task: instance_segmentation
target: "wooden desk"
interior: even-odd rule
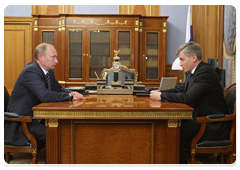
[[[161,164],[168,164],[179,163],[180,131],[181,119],[192,119],[192,108],[185,104],[175,103],[169,103],[150,100],[150,97],[137,97],[133,95],[88,95],[85,100],[48,103],[43,103],[33,108],[34,115],[34,119],[46,119],[46,163],[51,164],[55,163],[62,164],[68,164],[72,163],[81,164],[148,164],[152,163]]]

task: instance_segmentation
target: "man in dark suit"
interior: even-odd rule
[[[56,81],[53,70],[58,62],[57,57],[57,52],[55,48],[51,45],[46,43],[42,43],[36,47],[34,57],[34,62],[28,63],[19,76],[15,84],[11,95],[9,100],[8,107],[8,112],[19,113],[17,114],[28,116],[33,116],[32,107],[44,102],[49,102],[68,101],[72,100],[85,99],[83,95],[77,92],[73,92],[69,90],[62,88],[60,84]],[[5,125],[4,132],[4,137],[8,142],[18,146],[24,145],[28,142],[28,138],[25,135],[22,128],[21,123],[17,122],[13,122],[7,121]],[[30,130],[36,138],[39,146],[41,145],[45,145],[46,139],[46,132],[44,122],[43,120],[39,120],[33,119],[32,122],[28,123],[28,126]]]
[[[216,114],[229,114],[229,109],[224,99],[223,90],[218,77],[215,71],[209,64],[202,62],[202,51],[200,45],[193,42],[189,42],[184,44],[179,47],[176,53],[179,57],[180,61],[180,65],[187,74],[185,83],[176,88],[162,91],[152,91],[149,98],[156,100],[162,100],[171,102],[184,103],[194,108],[193,116],[194,120],[188,120],[182,121],[181,125],[180,154],[180,163],[187,163],[184,158],[183,153],[183,147],[185,147],[189,144],[200,128],[200,124],[195,121],[196,116],[197,117]],[[203,139],[213,140],[224,139],[228,139],[228,133],[229,127],[228,123],[212,123],[207,125],[206,132],[202,138]]]

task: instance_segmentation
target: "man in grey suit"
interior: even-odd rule
[[[184,160],[183,151],[183,147],[185,147],[189,144],[200,128],[200,124],[195,121],[196,117],[211,115],[216,114],[229,114],[229,109],[224,99],[222,86],[221,85],[218,76],[213,68],[209,64],[202,62],[202,50],[199,44],[193,42],[189,42],[184,44],[179,47],[176,53],[179,57],[180,61],[180,65],[186,73],[188,72],[185,83],[176,88],[162,91],[151,91],[150,98],[154,100],[162,100],[172,102],[180,103],[184,103],[194,108],[193,116],[194,120],[188,120],[182,121],[181,125],[180,154],[180,163],[188,163]],[[229,123],[208,123],[207,126],[206,131],[202,139],[215,140],[224,139],[228,139]]]
[[[78,100],[85,99],[83,95],[77,92],[73,92],[69,90],[62,88],[60,84],[56,81],[53,70],[58,62],[57,57],[57,52],[55,48],[51,45],[46,43],[42,43],[36,47],[34,57],[34,62],[28,63],[19,76],[15,84],[11,95],[9,100],[8,107],[8,112],[19,113],[17,114],[28,116],[33,116],[32,107],[44,102],[54,102],[63,101]],[[4,132],[4,139],[11,143],[15,145],[24,145],[28,142],[28,138],[25,135],[22,128],[21,123],[17,122],[9,122],[7,121],[5,125]],[[39,120],[33,119],[33,121],[27,124],[30,130],[36,138],[39,146],[41,145],[45,145],[46,139],[46,132],[44,122],[43,120]]]

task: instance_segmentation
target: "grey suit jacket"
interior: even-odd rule
[[[33,116],[32,108],[37,105],[44,102],[50,102],[67,101],[71,99],[69,93],[72,91],[62,88],[61,85],[56,81],[53,70],[49,71],[51,83],[51,87],[52,91],[47,90],[47,84],[45,76],[42,70],[36,61],[27,64],[25,68],[23,69],[16,82],[9,100],[8,107],[8,112],[12,112],[27,116]],[[21,123],[15,122],[6,122],[4,130],[4,138],[9,142],[16,145],[22,145],[26,144],[28,140],[24,133],[22,129]],[[38,120],[34,120],[30,123],[28,123],[28,128],[29,126],[31,132],[33,132],[40,121]]]

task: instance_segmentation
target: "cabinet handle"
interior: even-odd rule
[[[145,57],[145,55],[142,56]]]
[[[88,54],[85,55],[88,56]]]
[[[85,56],[85,54],[82,55]]]

